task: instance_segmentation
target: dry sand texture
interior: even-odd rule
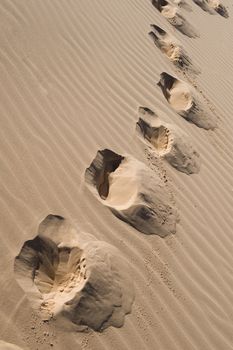
[[[220,2],[188,0],[183,1],[119,0],[37,0],[0,0],[1,29],[0,34],[0,116],[1,198],[0,243],[0,330],[1,348],[7,349],[6,342],[25,350],[101,350],[105,349],[182,350],[233,350],[232,208],[233,204],[232,83],[233,21],[233,6],[230,0]],[[116,155],[109,169],[98,163],[88,182],[86,169],[96,160],[97,151],[109,150]],[[102,172],[101,186],[96,186],[95,176]],[[147,36],[151,24],[152,37],[159,50]],[[198,67],[199,74],[190,71],[192,67]],[[140,204],[141,211],[134,210]]]

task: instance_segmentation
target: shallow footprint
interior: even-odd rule
[[[193,27],[185,19],[179,12],[179,8],[169,3],[168,1],[164,0],[152,0],[152,4],[168,21],[168,22],[172,25],[179,31],[183,34],[189,37],[194,38],[199,36]]]
[[[179,171],[189,175],[198,173],[200,169],[200,157],[197,151],[194,150],[188,137],[188,135],[175,125],[162,122],[158,116],[154,112],[147,108],[143,107],[139,107],[139,119],[136,125],[137,134],[142,141],[148,146],[150,150],[156,157],[164,159],[172,166]]]
[[[177,212],[171,203],[171,197],[161,179],[149,168],[143,163],[129,155],[120,155],[110,150],[106,149],[96,152],[98,153],[85,173],[85,181],[90,190],[101,203],[106,206],[119,218],[137,229],[137,230],[146,234],[156,234],[163,237],[176,231]]]
[[[153,31],[149,32],[149,36],[153,39],[155,45],[160,49],[163,54],[165,54],[172,63],[179,68],[183,70],[187,69],[194,73],[200,73],[193,65],[191,60],[188,56],[181,44],[176,39],[176,38],[170,35],[161,28],[158,26],[153,24],[151,26],[152,30]]]
[[[127,263],[119,250],[103,241],[99,241],[89,234],[79,231],[67,220],[57,215],[49,215],[40,223],[36,238],[26,241],[15,260],[15,272],[17,281],[26,293],[33,306],[41,311],[43,318],[49,320],[58,318],[66,321],[71,329],[73,329],[72,323],[78,326],[78,330],[83,330],[83,327],[89,327],[99,332],[109,326],[121,327],[124,323],[125,315],[131,312],[132,305],[134,298],[134,291],[133,284]]]
[[[214,129],[217,125],[215,117],[211,114],[209,109],[205,108],[203,101],[201,103],[201,98],[193,88],[185,82],[174,77],[163,71],[160,76],[160,80],[157,84],[161,89],[165,98],[171,106],[176,112],[187,120],[193,123],[199,127],[207,130],[210,129]]]

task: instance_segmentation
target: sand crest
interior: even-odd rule
[[[134,227],[139,231],[148,234],[156,234],[163,237],[176,231],[177,212],[171,202],[170,196],[160,178],[149,168],[143,163],[129,155],[122,156],[110,150],[97,151],[97,154],[90,166],[86,171],[85,176],[86,183],[93,194],[119,218]],[[103,196],[100,188],[108,188],[108,193],[106,197],[106,191]],[[112,171],[108,171],[110,167],[109,162],[113,162]],[[117,161],[119,167],[114,168]]]
[[[182,129],[175,125],[166,123],[160,120],[160,118],[152,111],[148,112],[148,109],[141,107],[139,109],[139,119],[137,123],[137,134],[142,141],[148,145],[151,152],[156,156],[164,159],[172,166],[178,170],[189,175],[198,173],[200,169],[200,155],[193,147],[190,139],[186,133]]]
[[[39,307],[44,319],[54,319],[62,317],[79,326],[86,326],[99,331],[111,326],[120,327],[124,324],[125,315],[130,313],[134,297],[134,288],[126,263],[118,250],[105,242],[99,241],[87,234],[77,231],[69,221],[59,216],[50,215],[41,222],[36,238],[25,242],[19,254],[15,260],[15,270],[16,278],[35,308]]]

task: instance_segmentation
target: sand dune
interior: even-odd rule
[[[206,1],[200,2],[204,10],[191,0],[156,3],[159,10],[148,0],[127,0],[31,1],[1,0],[0,5],[1,33],[0,75],[1,79],[0,96],[1,217],[0,272],[0,338],[6,347],[8,343],[25,350],[71,350],[136,349],[155,350],[232,350],[233,339],[232,218],[233,199],[232,194],[232,95],[233,9],[231,0],[223,0],[218,6]],[[140,182],[140,192],[149,191],[147,198],[156,198],[156,187],[147,178],[148,174],[160,184],[169,198],[164,202],[179,212],[179,221],[175,226],[175,233],[162,237],[156,234],[146,235],[114,214],[111,207],[133,203],[139,192],[135,190]],[[186,120],[171,105],[157,84],[162,71],[185,84],[190,99],[197,95],[200,106],[217,127],[206,130]],[[118,155],[119,166],[108,175],[109,182],[104,181],[99,194],[96,186],[86,186],[85,171],[94,160],[97,150],[112,150]],[[72,228],[62,233],[62,240],[53,237],[47,225],[38,227],[50,213],[57,213]],[[72,316],[69,308],[64,318],[59,306],[64,310],[64,302],[72,299],[73,288],[81,288],[86,300]],[[98,302],[85,291],[87,269],[92,270],[96,288],[101,291]],[[89,265],[82,262],[82,273],[74,273],[75,287],[69,277],[73,267],[67,263],[79,262],[82,251],[89,257]],[[184,67],[170,59],[170,41],[174,48],[174,58],[184,51],[193,66]],[[120,157],[128,158],[145,166],[147,176],[135,183],[136,169]],[[16,257],[31,249],[32,256],[17,273],[14,268]],[[44,298],[51,293],[51,287],[54,293],[56,310],[46,305],[41,309]],[[186,109],[185,98],[177,99],[178,90],[170,102]],[[160,118],[149,117],[138,111],[139,106],[146,106],[146,112],[153,111]],[[200,67],[200,74],[192,74],[191,67]],[[42,259],[36,267],[33,263],[28,267],[27,263],[37,261],[39,254]],[[39,243],[33,251],[29,246],[36,239]],[[55,252],[54,264],[50,264],[51,252]],[[224,6],[229,17],[219,14]],[[148,38],[148,31],[152,31],[154,42]],[[47,228],[45,237],[41,238],[43,228]],[[143,128],[135,132],[137,122]],[[42,256],[35,250],[42,246]],[[78,240],[70,241],[73,233]],[[58,313],[51,318],[50,311]]]

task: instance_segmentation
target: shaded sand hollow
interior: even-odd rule
[[[71,350],[135,349],[152,350],[233,350],[233,282],[232,273],[233,259],[232,214],[233,200],[232,117],[233,101],[232,96],[233,8],[231,0],[222,0],[217,12],[209,1],[200,6],[190,0],[185,0],[189,9],[179,5],[177,17],[168,19],[153,5],[151,0],[107,0],[51,1],[1,0],[0,5],[0,81],[0,159],[1,208],[0,233],[0,340],[24,350]],[[109,256],[98,262],[102,266],[109,266],[109,276],[115,276],[114,282],[129,272],[134,285],[135,298],[130,309],[122,304],[130,295],[132,287],[121,289],[121,282],[107,300],[103,298],[93,304],[119,313],[121,321],[112,323],[112,311],[108,313],[110,323],[104,330],[92,324],[84,333],[76,330],[86,320],[95,322],[91,308],[82,315],[82,320],[70,326],[70,318],[66,316],[64,323],[47,317],[34,304],[25,286],[14,269],[15,260],[25,243],[36,239],[39,224],[51,213],[67,219],[78,232],[88,232],[97,241],[114,247],[116,266]],[[98,150],[112,149],[118,155],[129,155],[158,175],[179,215],[175,233],[162,238],[157,234],[145,235],[128,222],[119,219],[104,202],[109,200],[94,196],[85,182],[85,172],[92,162]],[[135,135],[139,106],[144,106],[158,114],[164,126],[171,125],[185,133],[189,145],[198,152],[201,164],[197,171],[189,175],[172,166],[164,156],[158,157],[149,144]],[[200,97],[203,111],[208,111],[210,120],[216,120],[216,126],[207,130],[183,118],[164,96],[157,84],[163,71],[185,83]],[[194,66],[201,70],[197,76],[183,71],[155,46],[148,35],[151,23],[163,29],[172,40],[176,39]],[[29,288],[36,288],[38,305],[43,302],[44,294],[28,278]],[[118,191],[112,187],[110,194],[111,204],[119,204]],[[135,191],[124,193],[124,203],[131,201]],[[121,168],[111,179],[115,184]],[[122,255],[123,265],[116,263]],[[135,189],[134,176],[130,188]],[[124,191],[125,182],[119,186]]]

